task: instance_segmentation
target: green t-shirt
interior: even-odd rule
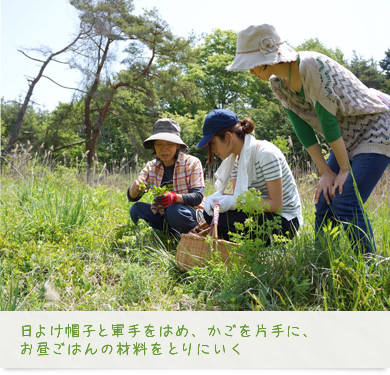
[[[315,105],[315,110],[321,124],[321,127],[325,138],[328,143],[335,141],[341,137],[341,132],[335,115],[333,115],[329,112],[317,101]],[[288,116],[291,121],[298,138],[304,147],[307,148],[318,142],[317,141],[314,130],[311,126],[292,111],[285,108],[287,112]],[[305,98],[303,87],[298,95]],[[299,55],[298,57],[298,65],[300,62]]]

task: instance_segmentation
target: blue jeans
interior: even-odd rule
[[[355,191],[353,182],[353,178],[350,173],[343,187],[343,193],[340,195],[337,190],[335,197],[331,201],[330,205],[327,204],[322,193],[316,206],[315,221],[316,235],[321,235],[323,227],[330,220],[333,226],[339,224],[339,221],[343,222],[345,228],[352,227],[348,232],[351,240],[355,243],[359,242],[363,246],[366,252],[374,252],[376,249],[370,222],[366,214],[362,209]],[[369,154],[359,154],[355,156],[351,162],[351,168],[363,203],[365,203],[376,185],[385,171],[390,162],[390,158],[384,155],[371,153]],[[339,171],[339,166],[332,151],[328,160],[328,165],[337,175]],[[348,223],[353,224],[351,227]]]
[[[143,219],[156,229],[163,230],[165,225],[171,233],[187,233],[193,229],[198,223],[196,217],[196,210],[183,204],[178,203],[170,205],[167,209],[164,210],[164,217],[158,213],[155,214],[150,210],[151,204],[140,202],[135,202],[130,209],[130,217],[136,225],[139,219]]]

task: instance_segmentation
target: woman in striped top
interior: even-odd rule
[[[206,198],[204,217],[207,222],[211,222],[213,213],[214,201],[218,200],[220,204],[220,214],[218,228],[219,235],[225,239],[229,239],[229,232],[236,232],[234,222],[244,222],[248,215],[241,211],[236,211],[236,197],[252,187],[261,192],[264,215],[259,215],[259,224],[262,225],[264,220],[272,220],[278,215],[281,220],[281,227],[278,233],[292,238],[302,223],[301,203],[294,178],[285,158],[279,148],[269,142],[262,140],[256,140],[253,134],[254,124],[250,118],[240,121],[233,111],[222,109],[224,110],[214,110],[207,115],[203,127],[203,137],[197,146],[202,147],[208,145],[209,155],[209,163],[212,163],[214,154],[223,160],[217,172],[216,193]],[[232,195],[224,194],[228,180],[232,181],[234,191]]]

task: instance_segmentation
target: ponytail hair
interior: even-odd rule
[[[254,129],[254,122],[250,118],[246,118],[242,120],[237,123],[240,124],[242,131],[242,132],[240,135],[236,133],[239,138],[244,138],[245,134],[249,134],[253,133]]]
[[[226,128],[215,133],[214,137],[218,136],[223,141],[227,132],[235,133],[239,139],[244,139],[246,134],[250,134],[254,132],[254,121],[249,118],[245,118],[241,120],[234,125]],[[214,155],[212,151],[211,140],[208,145],[208,164],[210,165],[214,164]]]

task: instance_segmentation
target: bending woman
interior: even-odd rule
[[[364,204],[390,163],[390,114],[385,95],[376,90],[367,88],[360,80],[344,67],[325,55],[314,52],[297,52],[283,42],[273,26],[264,24],[259,26],[251,26],[238,33],[235,59],[227,70],[249,71],[265,82],[269,80],[274,93],[284,106],[292,123],[297,136],[316,164],[321,176],[314,198],[316,204],[315,225],[316,235],[321,235],[323,227],[330,219],[332,226],[341,223],[352,229],[349,233],[353,246],[359,245],[367,253],[375,250],[372,228],[354,188],[354,179]],[[330,157],[325,161],[313,129],[323,134],[331,149]]]
[[[259,224],[263,225],[263,220],[271,220],[278,216],[281,220],[281,231],[277,233],[292,238],[302,223],[301,204],[294,178],[283,154],[275,145],[263,140],[256,140],[253,134],[254,126],[253,121],[249,119],[240,120],[233,111],[221,109],[210,112],[205,119],[203,127],[203,137],[196,147],[208,146],[209,163],[212,163],[214,154],[223,160],[217,172],[216,193],[206,198],[204,217],[207,222],[211,223],[213,212],[214,200],[218,200],[220,204],[220,212],[218,228],[218,232],[221,237],[227,240],[229,239],[228,231],[236,232],[235,222],[243,223],[248,216],[243,212],[236,210],[236,197],[253,187],[262,193],[265,215],[259,215]],[[233,195],[223,194],[230,179],[232,179],[234,191]]]
[[[139,219],[145,219],[153,228],[161,230],[166,226],[173,234],[188,232],[204,220],[202,216],[204,201],[204,183],[203,170],[200,160],[193,156],[183,153],[181,149],[187,150],[187,146],[180,137],[180,127],[178,123],[169,119],[160,119],[153,125],[153,135],[144,141],[144,148],[153,149],[156,156],[155,160],[149,161],[127,192],[129,200],[135,202],[130,209],[130,215],[132,220],[136,225]],[[136,202],[141,198],[147,187],[151,188],[166,186],[169,192],[157,198],[154,204]]]

